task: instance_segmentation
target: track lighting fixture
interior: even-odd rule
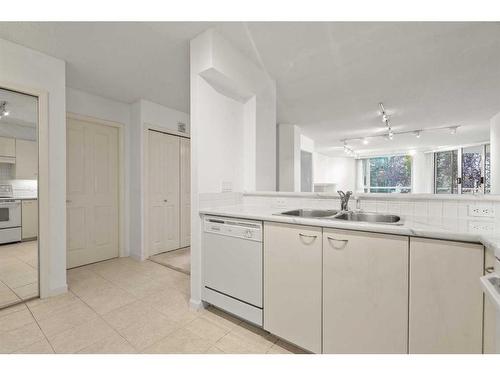
[[[416,138],[420,138],[421,135],[421,131],[419,130],[417,131],[415,131],[414,134]]]
[[[449,128],[450,134],[454,135],[455,134],[456,134],[458,127],[459,126],[453,126],[455,127],[451,127]]]

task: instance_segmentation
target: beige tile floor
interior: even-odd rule
[[[74,269],[68,271],[69,293],[44,300],[37,299],[0,310],[0,353],[201,353],[223,354],[228,353],[302,353],[299,349],[279,340],[271,334],[213,308],[195,312],[188,308],[189,276],[150,261],[139,262],[129,258],[120,258]]]
[[[0,245],[0,308],[9,305],[38,296],[38,250],[37,241],[28,241],[19,243],[4,245]]]
[[[155,255],[149,258],[152,261],[166,266],[175,270],[185,273],[189,275],[191,263],[190,262],[190,247],[183,248]]]

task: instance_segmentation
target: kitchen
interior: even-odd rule
[[[8,205],[0,254],[0,280],[6,308],[1,310],[0,349],[6,353],[293,354],[499,354],[500,162],[500,83],[496,68],[500,50],[499,23],[441,22],[353,22],[115,23],[0,23],[1,70],[0,203]],[[136,73],[138,64],[146,64],[148,74]],[[178,264],[169,263],[179,253]]]
[[[287,63],[282,50],[267,50],[261,55],[277,82],[237,51],[217,32],[201,34],[191,44],[191,127],[198,130],[200,138],[213,137],[210,150],[201,142],[192,157],[199,170],[218,164],[218,179],[198,182],[200,220],[194,219],[193,230],[199,233],[191,252],[200,258],[199,291],[200,304],[216,305],[311,353],[465,354],[498,353],[497,334],[498,305],[499,229],[499,181],[499,119],[497,102],[482,103],[483,114],[463,122],[470,103],[445,85],[437,76],[429,75],[426,69],[456,69],[446,73],[456,78],[453,85],[470,85],[459,64],[445,68],[460,35],[487,34],[487,30],[455,29],[431,46],[432,25],[427,25],[427,34],[409,25],[381,26],[370,38],[371,58],[353,67],[346,67],[342,78],[330,73],[322,58],[331,54],[327,44],[311,47],[313,38],[321,38],[321,31],[304,25],[301,29],[302,39],[283,46],[306,58],[283,73],[277,69]],[[356,80],[361,75],[381,91],[361,93],[352,98],[335,97],[336,105],[322,95],[321,86],[367,85]],[[302,82],[290,86],[287,98],[279,97],[276,164],[270,163],[274,141],[266,120],[275,99],[274,84],[285,86],[291,82]],[[270,28],[265,42],[286,41],[287,27]],[[490,48],[477,46],[462,56],[464,66],[475,66],[470,62]],[[426,93],[446,92],[447,101],[437,110]],[[469,72],[480,85],[488,80],[485,66],[475,65],[484,75]],[[234,161],[242,152],[242,169],[223,163],[230,153]],[[397,57],[407,53],[421,56],[404,67]],[[360,25],[345,26],[337,31],[351,35],[364,28]],[[202,65],[207,50],[220,58],[210,66]],[[377,47],[390,43],[392,53],[379,56]],[[311,71],[324,79],[311,90]],[[414,33],[411,48],[397,37]],[[386,77],[379,72],[391,66],[398,77]],[[265,136],[258,141],[246,135],[249,130]],[[256,33],[255,44],[264,46],[263,34]],[[352,60],[350,49],[337,58]],[[208,102],[218,106],[219,114],[203,104]],[[405,107],[399,108],[383,98],[392,98]],[[244,150],[238,151],[240,137],[244,138]],[[413,84],[415,92],[399,90]],[[410,100],[422,89],[418,102]],[[237,123],[242,127],[238,135],[234,129]],[[219,145],[215,154],[212,147],[215,141]],[[278,182],[268,179],[276,173]]]

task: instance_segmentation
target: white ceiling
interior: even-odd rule
[[[340,144],[339,139],[378,134],[384,131],[378,112],[378,102],[383,101],[392,118],[392,126],[395,131],[462,125],[460,132],[470,142],[488,139],[487,122],[500,109],[500,23],[307,23],[240,23],[219,23],[180,22],[174,23],[0,23],[0,37],[22,44],[67,61],[67,86],[129,103],[142,98],[183,111],[189,111],[189,40],[209,27],[215,27],[228,39],[276,79],[278,96],[278,121],[301,125],[304,133],[315,140],[318,147],[327,153]],[[436,146],[454,142],[447,136],[422,137],[418,142]],[[414,137],[399,137],[398,147],[414,147]],[[370,144],[370,150],[378,143],[385,144],[380,140]],[[369,146],[358,145],[359,150]]]

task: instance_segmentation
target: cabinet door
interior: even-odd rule
[[[484,296],[484,326],[483,349],[483,354],[498,354],[498,351],[496,349],[496,333],[497,329],[496,316],[496,310],[494,305],[488,297]],[[485,272],[491,272],[492,266],[494,268],[495,258],[491,251],[485,250]]]
[[[13,138],[0,137],[0,156],[7,157],[16,157],[15,150],[15,139]]]
[[[480,285],[479,279],[483,274],[483,246],[475,244],[417,238],[410,238],[410,282],[409,353],[482,353],[482,331],[483,295]]]
[[[15,167],[17,179],[27,179],[32,180],[37,179],[38,171],[38,153],[37,142],[24,140],[16,139],[16,167]]]
[[[22,240],[36,238],[38,234],[38,207],[37,200],[22,200]]]
[[[408,237],[350,231],[325,228],[323,232],[323,353],[407,353],[408,293]]]
[[[180,141],[180,223],[181,225],[180,230],[181,234],[180,239],[180,247],[186,247],[190,245],[190,230],[191,218],[190,195],[190,139],[181,138]]]
[[[274,334],[303,348],[316,353],[321,353],[321,283],[322,261],[322,228],[273,223],[265,223],[264,228],[264,328]]]

